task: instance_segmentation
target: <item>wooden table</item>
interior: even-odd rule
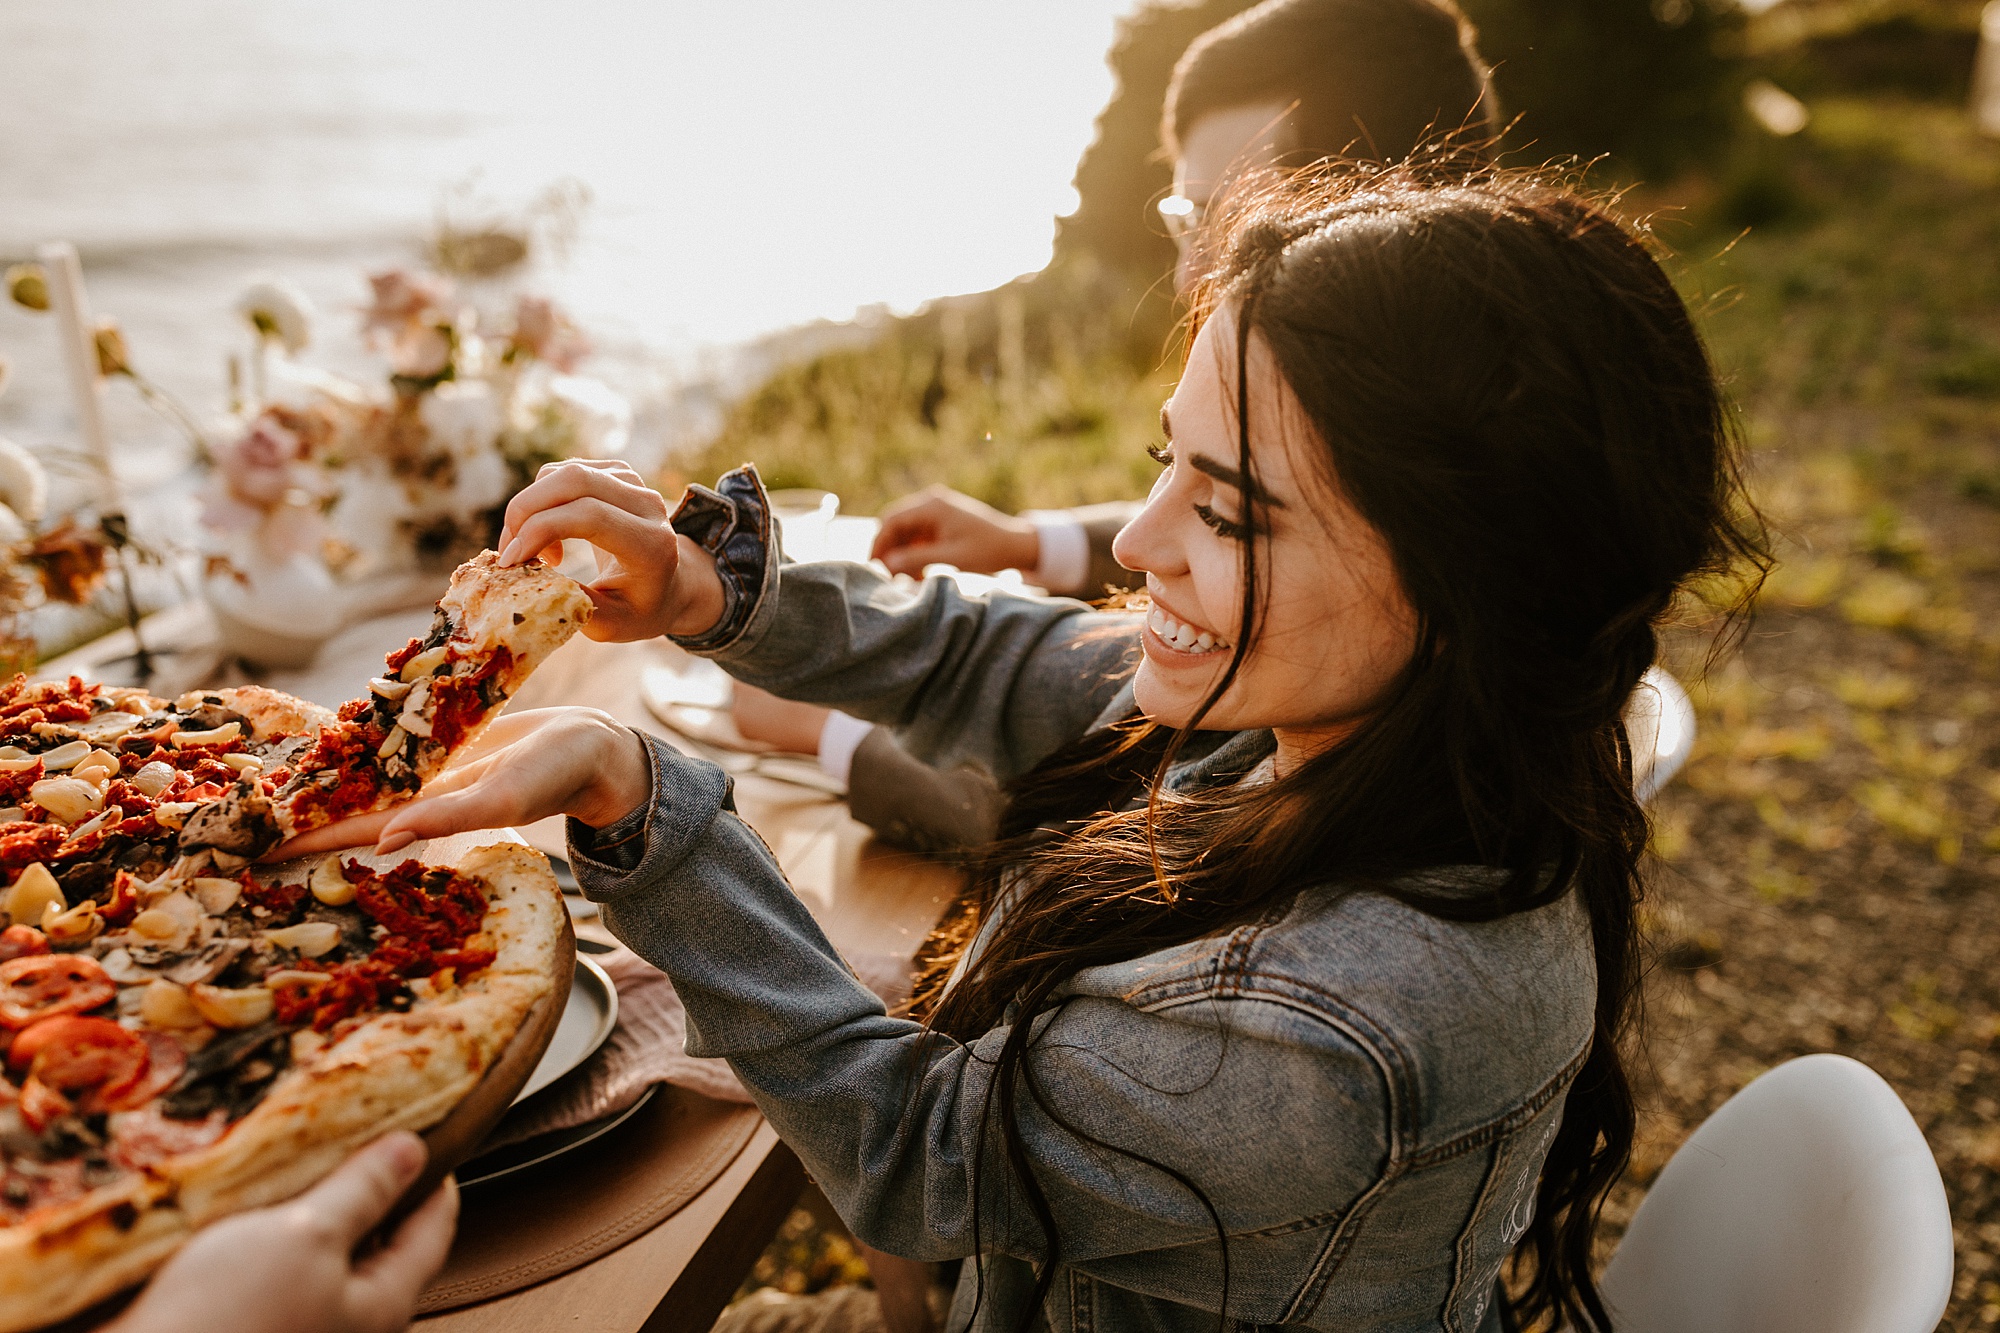
[[[426,1332],[562,1330],[590,1333],[634,1333],[639,1329],[695,1333],[708,1327],[794,1204],[805,1181],[803,1169],[766,1122],[728,1167],[687,1205],[645,1234],[589,1264],[519,1292],[421,1320]],[[837,947],[850,957],[912,955],[951,898],[957,878],[936,862],[883,845],[847,815],[845,804],[820,792],[750,773],[738,777],[737,809],[766,839],[794,886]],[[664,642],[612,645],[576,638],[550,657],[511,704],[518,709],[573,703],[600,708],[634,728],[668,735],[644,705],[640,682],[647,666],[673,664],[679,651]],[[424,610],[377,618],[347,630],[308,672],[264,675],[263,682],[324,703],[358,694],[381,653],[420,631],[429,618]],[[149,627],[148,643],[174,647],[182,678],[155,688],[177,691],[214,683],[217,657],[204,643],[204,612],[196,605],[161,614]],[[44,674],[94,676],[98,666],[130,650],[130,637],[121,632],[48,664]],[[560,851],[560,821],[547,821],[520,831],[533,844]]]

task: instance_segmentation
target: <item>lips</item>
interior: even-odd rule
[[[1226,651],[1231,645],[1208,631],[1181,621],[1166,612],[1156,600],[1148,611],[1146,626],[1166,645],[1179,652],[1197,655]]]

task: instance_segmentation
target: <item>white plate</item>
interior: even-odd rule
[[[543,1089],[584,1062],[602,1046],[615,1027],[618,1013],[617,991],[607,973],[593,960],[579,953],[568,1000],[546,1052],[515,1099],[514,1105]]]

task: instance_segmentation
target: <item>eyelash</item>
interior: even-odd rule
[[[1245,525],[1226,519],[1214,512],[1212,508],[1204,504],[1194,504],[1193,509],[1199,519],[1223,537],[1238,541],[1246,540],[1251,534],[1250,529]]]
[[[1201,521],[1222,536],[1231,540],[1244,541],[1252,534],[1248,526],[1225,518],[1218,514],[1208,505],[1199,503],[1192,506],[1194,512]],[[1148,455],[1163,467],[1171,466],[1175,460],[1171,444],[1156,444],[1147,446]]]

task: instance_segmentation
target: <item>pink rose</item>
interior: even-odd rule
[[[523,295],[517,303],[512,344],[518,351],[541,361],[562,373],[570,373],[592,350],[588,339],[555,303],[544,297]]]
[[[258,418],[246,434],[221,449],[217,457],[217,466],[229,495],[237,500],[260,509],[267,509],[279,503],[294,485],[293,465],[301,454],[299,436],[268,418]]]
[[[410,327],[397,336],[389,351],[392,371],[398,376],[417,381],[429,381],[439,379],[451,364],[455,348],[448,326],[425,325]]]
[[[442,279],[401,269],[393,269],[368,276],[373,300],[364,313],[363,332],[365,336],[384,334],[394,341],[413,327],[432,322],[451,294],[450,285]]]

